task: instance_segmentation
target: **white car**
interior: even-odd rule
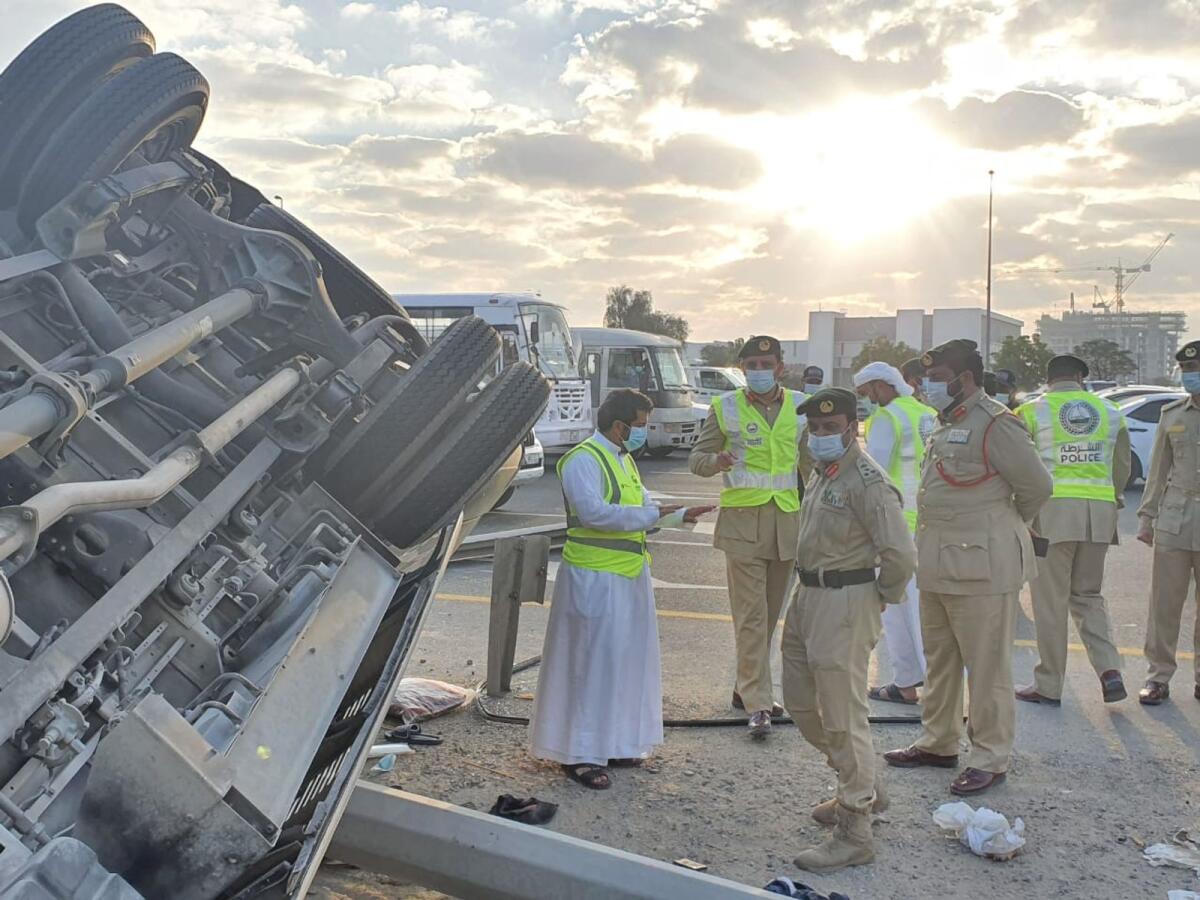
[[[1131,441],[1132,463],[1129,485],[1144,478],[1149,469],[1151,450],[1163,407],[1187,396],[1183,391],[1168,392],[1137,396],[1117,405],[1126,419]]]
[[[740,369],[732,367],[721,367],[702,365],[689,365],[688,373],[694,395],[707,403],[713,398],[727,392],[745,387],[746,383],[744,374]]]
[[[1179,387],[1165,387],[1157,385],[1126,385],[1117,387],[1105,389],[1097,392],[1097,396],[1106,399],[1110,402],[1118,405],[1141,396],[1157,394],[1179,393]]]

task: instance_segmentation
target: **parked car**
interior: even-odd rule
[[[1184,398],[1188,395],[1181,391],[1158,393],[1139,396],[1117,405],[1126,419],[1131,441],[1132,462],[1129,486],[1144,478],[1149,468],[1151,451],[1162,410],[1168,404]]]
[[[1170,387],[1155,385],[1126,385],[1117,387],[1105,389],[1097,392],[1097,396],[1104,398],[1115,404],[1120,404],[1128,400],[1141,396],[1147,395],[1176,393],[1180,390],[1178,386]]]
[[[711,399],[727,392],[745,387],[746,383],[744,374],[739,368],[701,365],[691,365],[687,370],[694,394],[697,398],[709,403]]]

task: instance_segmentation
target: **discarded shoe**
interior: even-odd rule
[[[497,816],[526,824],[539,825],[549,822],[554,816],[558,808],[556,804],[550,802],[540,801],[535,798],[518,798],[511,795],[501,795],[490,809],[489,813]]]
[[[780,877],[775,879],[763,888],[767,892],[801,900],[851,900],[848,896],[838,892],[832,892],[828,895],[822,894],[807,885],[795,882],[791,879],[786,877]]]

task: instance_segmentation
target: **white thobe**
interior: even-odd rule
[[[887,604],[881,617],[883,633],[893,671],[892,682],[901,687],[909,687],[923,683],[926,670],[919,611],[919,595],[914,576],[906,586],[904,600],[897,604]],[[880,415],[872,427],[866,442],[866,452],[890,474],[891,459],[898,437],[890,417]],[[903,501],[906,509],[915,508],[916,497],[904,496]]]
[[[564,561],[558,568],[545,638],[530,732],[531,755],[565,764],[607,765],[610,759],[644,757],[663,740],[660,656],[653,591],[648,564],[635,578],[579,567]],[[565,494],[584,527],[610,531],[643,531],[659,520],[658,505],[645,500],[642,507],[617,505],[604,502],[602,468],[588,452],[575,453],[562,468],[562,483]],[[622,451],[597,432],[593,437],[616,454]]]

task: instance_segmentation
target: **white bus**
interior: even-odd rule
[[[498,331],[502,340],[500,367],[506,366],[519,359],[531,362],[552,382],[552,392],[546,409],[533,430],[547,455],[563,453],[592,433],[592,414],[587,385],[578,372],[571,331],[562,306],[549,302],[532,292],[504,293],[467,293],[393,294],[428,339],[433,340],[454,320],[472,314],[481,317]]]
[[[694,409],[692,390],[681,354],[681,343],[671,338],[632,330],[608,328],[575,328],[573,334],[579,351],[581,372],[589,381],[592,407],[596,409],[611,390],[619,388],[635,388],[648,395],[655,403],[650,414],[646,452],[650,456],[666,456],[676,449],[688,450],[697,440],[704,411]]]

